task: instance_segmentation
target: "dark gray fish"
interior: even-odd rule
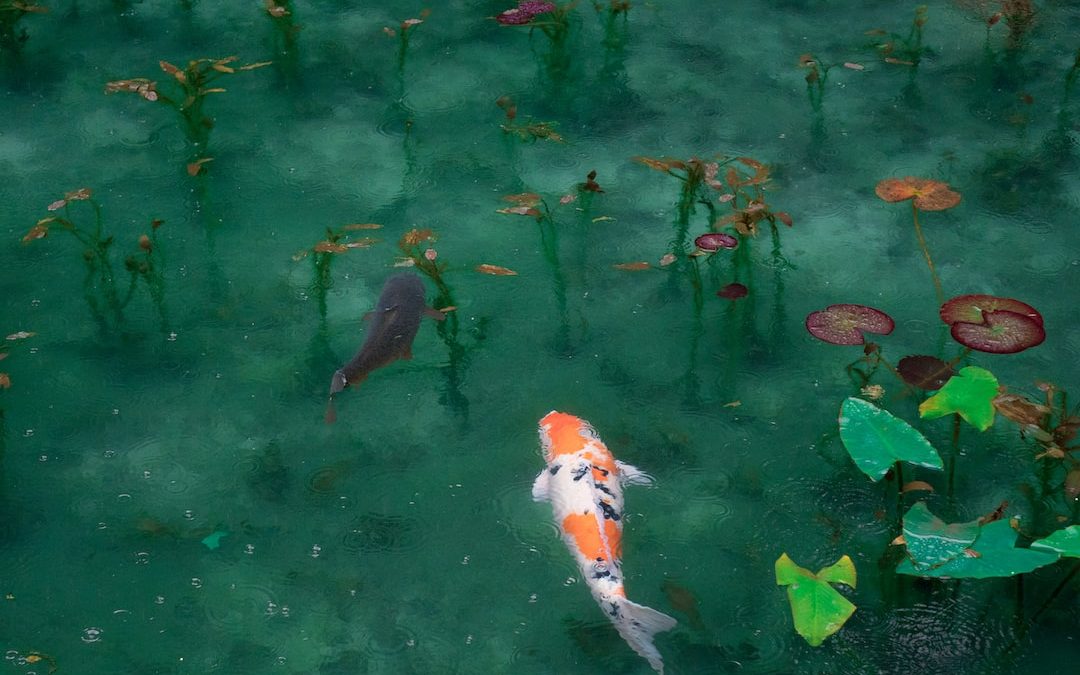
[[[337,419],[333,404],[334,395],[351,385],[356,385],[363,381],[371,371],[389,364],[399,359],[412,359],[411,348],[422,318],[426,315],[437,320],[443,320],[445,315],[426,306],[424,286],[419,277],[412,273],[403,273],[391,277],[385,282],[375,309],[363,317],[370,322],[365,339],[361,348],[354,358],[333,374],[330,387],[330,396],[326,416],[326,423],[332,423]]]

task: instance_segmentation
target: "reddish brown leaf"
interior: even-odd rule
[[[349,249],[358,248],[368,248],[381,241],[380,239],[367,237],[350,241],[345,244],[345,247]]]
[[[314,251],[322,253],[342,253],[348,251],[348,247],[347,246],[326,240],[319,242],[314,246]]]
[[[992,403],[997,412],[1016,423],[1022,425],[1038,426],[1044,417],[1051,412],[1049,407],[1036,403],[1020,395],[1008,393],[1002,393],[993,399]]]
[[[490,264],[478,264],[475,269],[478,272],[491,275],[517,275],[517,272],[507,268]]]
[[[25,244],[37,239],[43,238],[48,235],[48,228],[47,224],[38,223],[31,228],[23,237],[21,241]]]
[[[381,224],[373,223],[354,223],[352,224],[348,224],[341,227],[341,231],[368,230],[379,229],[383,227]]]
[[[614,268],[625,271],[643,271],[651,268],[651,266],[648,262],[640,261],[633,262],[621,263],[613,265]]]
[[[497,213],[516,215],[531,216],[536,217],[541,215],[540,211],[530,206],[515,206],[496,210]]]
[[[20,331],[6,336],[6,340],[11,341],[15,341],[24,339],[32,337],[38,335],[34,332]]]
[[[961,195],[951,189],[949,185],[940,181],[909,176],[902,179],[886,179],[879,182],[875,188],[876,194],[882,199],[889,202],[896,202],[914,198],[915,207],[924,211],[934,211],[945,210],[956,206],[961,200]]]
[[[934,490],[933,486],[926,482],[919,480],[907,482],[902,488],[900,492],[921,491],[926,491],[933,492]]]
[[[10,388],[11,384],[10,378],[7,373],[0,372],[0,389],[6,389]]]
[[[520,193],[502,196],[502,200],[525,206],[537,206],[541,201],[541,196],[535,193]]]
[[[793,220],[790,215],[786,212],[780,211],[782,212],[776,212],[775,215],[782,223],[789,227],[793,226]]]

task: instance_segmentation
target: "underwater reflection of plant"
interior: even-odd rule
[[[297,262],[311,255],[313,263],[313,276],[312,291],[316,294],[320,316],[325,322],[327,310],[327,293],[332,286],[331,267],[333,259],[338,255],[359,248],[369,248],[381,240],[367,236],[351,240],[352,233],[359,231],[369,231],[379,229],[381,225],[374,223],[354,223],[334,228],[326,228],[326,237],[309,249],[304,249],[294,254],[293,260]]]
[[[264,0],[265,10],[275,28],[275,52],[286,60],[292,59],[295,55],[297,44],[297,37],[301,28],[296,22],[295,11],[291,0]]]
[[[919,211],[940,211],[955,207],[961,200],[961,195],[944,182],[908,176],[902,179],[891,178],[880,181],[875,188],[876,194],[886,202],[897,202],[911,199],[913,221],[917,238],[931,274],[939,305],[944,302],[943,290],[919,223],[918,215]]]
[[[84,246],[82,258],[86,266],[86,276],[84,280],[84,295],[93,316],[105,330],[117,330],[124,322],[123,310],[133,298],[138,282],[143,281],[159,315],[163,331],[168,328],[164,299],[163,257],[155,235],[163,221],[155,219],[151,222],[149,232],[138,236],[136,251],[124,258],[124,268],[129,274],[128,286],[121,294],[112,262],[111,248],[115,236],[106,233],[100,206],[92,197],[89,188],[81,188],[50,204],[47,210],[55,213],[63,208],[63,215],[55,215],[40,219],[21,240],[25,244],[47,237],[54,230],[68,232]],[[94,216],[93,224],[88,227],[79,226],[71,214],[71,205],[76,202],[86,202],[92,207]]]
[[[501,26],[514,27],[529,27],[530,36],[537,27],[548,38],[551,50],[547,56],[548,65],[554,75],[566,70],[569,64],[569,59],[565,49],[570,27],[570,14],[579,1],[575,0],[561,4],[539,0],[521,0],[516,7],[503,11],[494,18]]]
[[[206,146],[215,121],[203,111],[207,95],[226,92],[225,88],[208,86],[222,76],[256,69],[269,65],[269,61],[236,66],[231,65],[239,59],[235,55],[219,59],[201,58],[191,61],[182,69],[164,60],[159,62],[160,68],[171,77],[171,91],[158,90],[158,82],[145,78],[139,78],[111,81],[106,84],[105,90],[107,94],[122,92],[134,93],[148,101],[162,103],[174,109],[180,116],[183,131],[192,148],[193,156],[189,161],[189,173],[196,175],[202,171],[202,167],[209,158],[205,157]]]

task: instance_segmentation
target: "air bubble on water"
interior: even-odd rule
[[[24,437],[29,437],[33,436],[34,432],[34,430],[32,429],[28,429],[24,431]]]
[[[128,493],[119,493],[117,497],[118,502],[126,502],[131,501],[132,495]]]
[[[255,546],[254,545],[249,543],[245,545],[244,553],[251,555],[253,554],[255,550]]]
[[[575,577],[568,577],[564,582],[564,586],[569,586],[575,584],[577,581]]]
[[[194,519],[194,515],[193,510],[189,509],[186,509],[183,514],[184,518],[188,520],[192,520]]]
[[[159,605],[163,605],[164,604],[166,599],[163,595],[157,595],[154,600],[155,604]]]
[[[191,586],[195,588],[201,588],[203,584],[202,580],[200,578],[194,577],[191,580]]]
[[[13,660],[19,656],[19,652],[15,650],[8,650],[5,654],[5,660]]]
[[[530,593],[528,602],[531,603],[536,603],[538,600],[538,595],[535,593]]]
[[[148,479],[152,476],[150,470],[144,470],[143,473],[143,477],[144,479]]]
[[[116,456],[116,451],[111,449],[108,449],[103,452],[103,456],[106,458],[112,458]]]
[[[322,550],[320,545],[316,544],[312,546],[311,554],[310,554],[312,558],[318,558]]]
[[[280,609],[281,616],[286,618],[289,617],[290,611],[288,606],[286,605],[282,605]]]
[[[276,661],[277,665],[283,665],[285,664],[287,660],[285,656],[279,656]]]
[[[135,553],[135,564],[140,565],[147,565],[150,561],[150,556],[149,552],[141,551]]]
[[[94,643],[100,641],[102,632],[101,628],[93,627],[84,628],[81,640],[86,643]]]
[[[115,415],[119,415],[120,412],[119,409],[115,408],[113,410],[112,408],[112,413],[115,417]]]
[[[465,555],[462,560],[461,564],[464,565],[468,565],[470,561],[470,557],[469,555]]]
[[[268,600],[267,606],[265,610],[265,615],[269,617],[274,616],[277,612],[277,605],[273,602]]]
[[[39,458],[39,462],[47,462],[49,458],[48,459],[48,455],[40,455]]]

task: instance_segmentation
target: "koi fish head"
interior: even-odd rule
[[[539,421],[539,434],[545,461],[549,464],[559,456],[576,453],[585,449],[587,445],[598,445],[604,447],[595,431],[588,422],[571,414],[555,411],[551,411]]]

